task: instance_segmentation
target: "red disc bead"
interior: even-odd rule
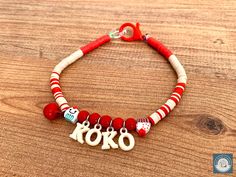
[[[78,121],[81,123],[85,121],[89,115],[89,112],[85,110],[83,110],[79,112],[78,117]]]
[[[110,126],[110,123],[112,119],[110,116],[106,115],[104,116],[102,116],[99,122],[101,124],[103,128],[106,128]]]
[[[61,114],[61,111],[57,103],[53,102],[54,103],[50,103],[45,106],[43,112],[45,117],[49,120],[53,120],[59,118]]]
[[[128,129],[126,130],[132,131],[130,130],[135,130],[136,128],[136,120],[133,118],[128,118],[125,122],[125,127]]]
[[[121,118],[115,118],[112,123],[112,127],[113,126],[115,130],[118,130],[122,128],[123,126],[124,120]]]
[[[95,125],[98,121],[98,120],[100,117],[101,116],[97,113],[92,113],[89,117],[89,121],[91,125]]]

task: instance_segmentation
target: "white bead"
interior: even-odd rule
[[[73,123],[75,123],[79,120],[77,119],[79,112],[79,110],[75,108],[71,107],[65,111],[64,116],[66,120],[72,122]],[[61,98],[65,99],[62,97],[61,97]]]
[[[175,55],[171,55],[169,58],[169,61],[176,72],[178,76],[178,82],[181,82],[186,83],[187,81],[187,76],[184,68],[179,61]]]
[[[69,135],[69,137],[75,140],[76,140],[82,144],[84,143],[83,137],[83,133],[84,133],[90,130],[89,126],[89,122],[87,122],[87,125],[84,121],[83,124],[77,123],[77,125],[75,129],[72,134]]]
[[[92,129],[88,131],[85,137],[85,139],[86,143],[92,146],[95,146],[99,144],[102,138],[102,134],[99,128],[98,130],[95,125],[95,128]],[[92,141],[91,142],[91,137],[95,132],[97,135],[96,139]]]
[[[133,149],[135,144],[135,141],[133,136],[131,135],[133,134],[128,133],[126,129],[126,132],[124,133],[121,132],[121,134],[118,140],[119,145],[121,149],[125,151],[129,151]],[[129,145],[127,146],[124,142],[124,138],[127,138],[129,141]]]
[[[146,133],[146,134],[150,131],[151,125],[151,123],[150,122],[146,122],[138,121],[136,125],[136,131],[139,132],[142,128]]]
[[[160,116],[155,112],[149,116],[153,119],[153,120],[155,124],[161,120]]]
[[[67,57],[62,60],[61,61],[61,62],[56,65],[53,71],[54,72],[56,72],[60,74],[65,68],[74,62],[78,59],[82,57],[83,55],[83,53],[81,49],[80,49],[76,51]]]
[[[107,149],[111,149],[109,148],[112,147],[114,149],[118,148],[118,146],[113,140],[113,139],[117,134],[117,132],[115,131],[106,131],[108,132],[104,132],[102,133],[103,137],[103,143],[102,148],[103,150]]]

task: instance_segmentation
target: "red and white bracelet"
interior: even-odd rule
[[[156,124],[170,113],[179,102],[185,89],[187,78],[185,70],[175,55],[160,42],[146,34],[143,36],[139,28],[139,22],[136,26],[130,23],[125,23],[117,30],[113,31],[82,47],[78,50],[62,60],[60,63],[55,66],[50,79],[51,90],[56,101],[56,103],[51,103],[45,106],[44,110],[44,114],[47,119],[52,120],[58,118],[63,113],[65,119],[73,123],[73,124],[77,123],[76,127],[70,136],[70,138],[76,140],[83,145],[84,141],[83,134],[86,133],[85,139],[86,143],[92,146],[97,146],[102,140],[103,142],[102,149],[118,148],[119,147],[126,152],[134,148],[135,142],[133,135],[127,132],[130,131],[136,130],[140,136],[145,136],[149,131],[152,125]],[[116,118],[112,120],[111,116],[105,115],[101,116],[97,113],[88,114],[90,113],[85,110],[79,110],[77,106],[70,107],[63,94],[60,85],[60,75],[64,69],[86,54],[115,38],[120,38],[125,41],[129,41],[140,40],[144,41],[169,61],[173,68],[176,72],[178,77],[176,86],[168,100],[157,110],[148,117],[139,119],[129,118],[125,120],[121,118]],[[112,139],[117,135],[117,131],[120,131],[120,135],[118,139],[118,144]],[[129,141],[128,145],[123,142],[126,137]],[[91,136],[96,133],[96,137],[93,141]],[[130,33],[130,37],[126,35]],[[104,132],[100,131],[104,130]]]

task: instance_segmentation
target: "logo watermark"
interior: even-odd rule
[[[213,154],[213,173],[233,173],[233,154],[227,153],[229,154],[224,153],[226,154],[221,153],[223,154]]]

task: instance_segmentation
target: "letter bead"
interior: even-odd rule
[[[69,137],[75,140],[76,140],[82,144],[84,143],[83,137],[83,133],[85,133],[89,131],[90,130],[89,126],[89,122],[85,121],[81,124],[79,123],[78,122],[76,127],[72,134],[69,135]]]
[[[111,131],[110,132],[108,128],[107,131],[102,133],[103,137],[103,143],[102,148],[103,150],[110,149],[111,146],[114,150],[115,149],[119,147],[118,146],[114,141],[113,139],[117,134],[117,132],[113,130]]]
[[[125,151],[129,151],[133,149],[135,144],[135,141],[133,136],[131,135],[133,134],[128,133],[126,128],[122,128],[120,131],[121,134],[118,141],[119,143],[120,148]],[[127,138],[129,141],[129,145],[127,146],[124,142],[124,138]]]
[[[101,126],[100,124],[96,124],[93,129],[90,129],[87,133],[85,137],[85,139],[86,143],[90,145],[91,146],[95,146],[99,144],[102,138],[102,134],[100,130],[101,130]],[[92,141],[91,138],[91,137],[93,134],[97,134],[97,135],[96,139]],[[97,126],[99,125],[100,125],[98,129]]]

